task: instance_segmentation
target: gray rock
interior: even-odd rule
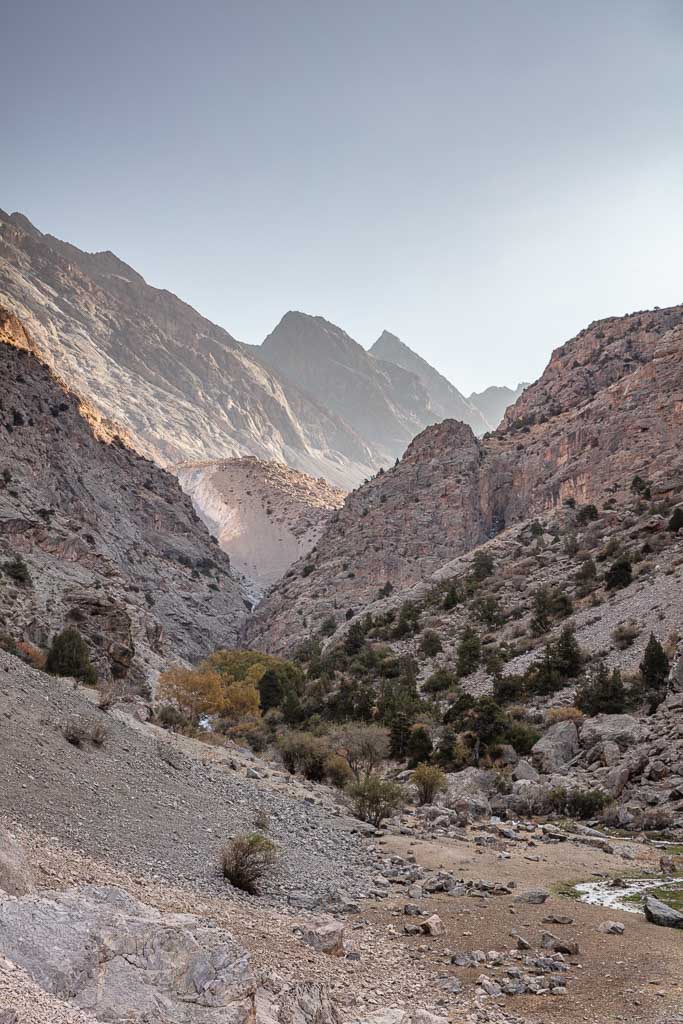
[[[579,751],[579,741],[577,728],[573,721],[563,721],[553,724],[533,747],[531,752],[532,762],[537,769],[545,774],[549,774],[567,765]]]
[[[445,934],[445,928],[441,919],[437,914],[433,914],[423,922],[420,927],[425,934],[433,936],[439,936]]]
[[[344,956],[344,944],[345,928],[343,924],[333,919],[303,925],[298,928],[302,941],[318,952],[336,956]]]
[[[615,743],[620,750],[624,750],[640,742],[645,738],[647,730],[635,717],[626,714],[610,715],[597,715],[586,720],[581,729],[580,737],[581,745],[584,749],[589,749],[597,743]]]
[[[615,934],[620,935],[624,933],[625,927],[622,923],[608,920],[601,923],[598,927],[598,931],[607,934]]]
[[[683,914],[651,896],[646,896],[644,902],[644,910],[647,920],[657,925],[666,927],[679,928],[683,928]]]
[[[514,902],[527,904],[538,905],[543,904],[549,898],[550,894],[548,891],[542,888],[533,888],[521,892],[514,897]]]
[[[512,777],[514,781],[526,780],[536,782],[540,778],[538,771],[527,761],[522,759],[516,765],[512,773]]]

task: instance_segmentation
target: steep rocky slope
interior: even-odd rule
[[[414,374],[420,379],[428,394],[431,408],[437,421],[452,418],[468,424],[477,436],[497,425],[482,415],[481,410],[468,400],[444,377],[425,360],[412,350],[395,335],[385,330],[369,350],[370,354],[383,361],[393,363]]]
[[[280,463],[264,462],[252,457],[204,463],[187,463],[175,468],[182,487],[190,496],[203,521],[230,557],[233,567],[247,577],[258,594],[281,577],[290,565],[314,546],[333,510],[343,505],[344,492],[326,482],[295,471]]]
[[[418,581],[442,564],[535,514],[560,506],[566,498],[585,503],[628,498],[633,477],[639,474],[662,492],[676,485],[683,473],[683,306],[597,322],[554,353],[541,379],[525,391],[499,430],[479,442],[468,427],[449,420],[428,429],[411,443],[401,463],[352,493],[321,537],[313,558],[299,562],[272,591],[247,627],[251,640],[276,650],[295,645],[331,615],[340,622],[348,608],[358,611],[385,585],[401,589]]]
[[[490,386],[480,393],[472,392],[467,399],[468,403],[480,411],[487,423],[487,429],[494,429],[499,426],[507,409],[514,404],[528,386],[528,383],[522,382],[514,389],[504,386]]]
[[[6,571],[0,576],[1,633],[44,647],[56,630],[75,623],[89,643],[100,676],[140,684],[148,680],[162,663],[172,657],[195,658],[234,641],[247,609],[242,588],[231,572],[229,560],[210,537],[174,478],[128,448],[121,440],[115,426],[103,420],[97,411],[72,393],[31,350],[32,341],[19,321],[5,310],[0,310],[0,376],[4,385],[0,399],[0,555]],[[9,576],[5,564],[20,555],[28,567],[30,582]]]
[[[275,459],[343,486],[352,486],[378,466],[381,460],[348,422],[252,357],[249,350],[168,291],[156,289],[110,251],[90,254],[37,230],[24,216],[0,212],[0,301],[23,320],[41,357],[104,414],[125,426],[139,451],[164,466],[183,461],[251,454],[264,459]]]

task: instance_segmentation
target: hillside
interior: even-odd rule
[[[313,547],[333,511],[343,503],[344,492],[319,479],[294,471],[279,463],[266,463],[251,457],[205,463],[189,463],[176,467],[178,479],[185,492],[190,495],[199,514],[224,551],[229,554],[233,567],[248,578],[258,594],[282,576],[289,566]]]
[[[385,330],[368,351],[378,359],[395,364],[418,377],[426,389],[435,418],[435,422],[450,418],[458,420],[468,424],[476,435],[480,435],[494,426],[471,401],[466,399],[454,386],[425,360],[411,349],[396,336]]]
[[[182,461],[228,458],[245,454],[278,461],[343,486],[353,486],[380,463],[379,457],[345,419],[335,415],[292,382],[285,382],[227,333],[166,290],[153,288],[134,270],[110,252],[88,253],[39,231],[24,216],[0,212],[0,301],[24,322],[41,357],[105,415],[123,425],[140,453],[166,467]]]
[[[26,641],[44,648],[56,631],[75,623],[86,639],[101,679],[114,678],[144,687],[169,658],[197,658],[219,646],[233,643],[246,612],[245,597],[227,558],[210,537],[174,477],[129,449],[116,429],[76,395],[31,351],[32,340],[19,321],[5,310],[0,310],[0,373],[3,383],[0,410],[3,437],[0,462],[0,557],[5,571],[0,577],[1,632],[14,641]],[[15,579],[6,567],[18,555],[25,562],[31,580]]]
[[[554,353],[542,378],[524,392],[500,428],[479,442],[468,427],[449,421],[427,429],[412,442],[400,463],[352,493],[320,538],[314,557],[295,565],[269,595],[247,627],[250,640],[273,650],[290,649],[331,617],[341,624],[348,609],[358,612],[386,585],[399,590],[412,585],[455,556],[463,554],[509,527],[571,499],[579,503],[603,503],[608,497],[619,503],[628,498],[632,479],[638,474],[663,493],[676,486],[683,474],[683,372],[680,357],[683,346],[683,306],[596,322]]]

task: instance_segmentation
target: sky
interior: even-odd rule
[[[242,341],[259,344],[289,308],[326,316],[368,348],[384,328],[398,335],[466,392],[538,377],[552,350],[594,319],[683,301],[683,9],[681,0],[537,0],[222,0],[58,0],[25,0],[4,7],[0,88],[4,97],[0,208],[23,211],[38,227],[88,250],[112,249],[155,285],[172,290]]]

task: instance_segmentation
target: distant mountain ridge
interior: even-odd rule
[[[490,429],[496,429],[503,419],[507,409],[514,404],[528,386],[529,382],[522,382],[514,389],[504,386],[491,386],[479,393],[472,392],[466,400],[479,410],[490,425]]]
[[[395,335],[385,330],[368,351],[377,358],[394,364],[416,375],[422,383],[427,393],[435,422],[450,418],[458,420],[471,426],[475,434],[482,434],[491,428],[491,423],[476,404],[464,398],[454,385]]]

